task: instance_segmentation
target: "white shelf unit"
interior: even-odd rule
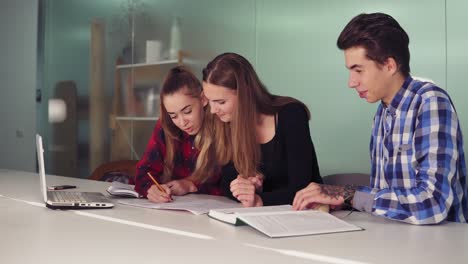
[[[115,119],[119,121],[157,121],[159,117],[148,117],[130,116],[116,116]]]
[[[179,51],[177,59],[163,60],[155,62],[128,64],[119,64],[115,65],[116,73],[123,77],[123,81],[116,85],[115,94],[119,93],[122,94],[120,88],[126,89],[126,96],[130,95],[130,90],[136,87],[136,84],[147,84],[157,80],[162,81],[167,69],[183,64],[183,57],[187,55],[183,51]],[[135,115],[130,111],[127,115],[123,114],[119,115],[111,115],[111,128],[116,131],[120,130],[120,136],[116,136],[118,140],[112,142],[117,145],[116,149],[119,149],[122,144],[128,145],[130,149],[130,159],[138,159],[140,158],[136,150],[141,148],[139,138],[142,130],[136,127],[146,126],[146,123],[151,124],[151,122],[156,122],[159,117],[149,116],[141,116]],[[118,151],[111,153],[111,156],[115,155],[119,157],[121,152]],[[126,125],[130,126],[128,130],[125,129]],[[136,123],[145,123],[140,125]],[[118,98],[122,98],[121,94]]]
[[[115,119],[116,125],[121,129],[126,142],[130,148],[130,159],[140,159],[140,157],[136,151],[134,145],[134,122],[153,122],[155,123],[158,119],[160,117],[151,117],[129,116],[116,116]],[[126,133],[124,127],[120,122],[130,122],[129,129],[130,127],[129,134]]]
[[[177,64],[180,62],[177,60],[163,60],[165,61],[161,61],[149,63],[143,63],[131,64],[127,64],[117,65],[116,68],[119,69],[125,69],[142,67],[146,67],[164,65]]]

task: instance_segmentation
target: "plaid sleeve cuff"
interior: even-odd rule
[[[354,195],[353,202],[352,200],[353,208],[355,209],[363,212],[372,213],[372,211],[374,200],[375,194],[371,192],[360,191],[356,191]]]

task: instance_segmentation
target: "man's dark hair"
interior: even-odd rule
[[[390,57],[395,60],[401,73],[406,77],[409,75],[410,71],[409,61],[410,57],[409,48],[409,38],[407,34],[395,19],[389,15],[382,13],[373,13],[371,14],[361,14],[353,18],[345,27],[338,38],[337,43],[338,48],[342,50],[361,46],[366,50],[367,56],[370,59],[381,65]]]

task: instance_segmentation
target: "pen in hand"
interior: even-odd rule
[[[150,173],[151,172],[147,172],[147,174],[159,190],[163,193],[169,196],[165,189],[162,187]],[[173,198],[169,197],[170,200],[173,200],[171,199]]]

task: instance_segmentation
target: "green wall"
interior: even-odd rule
[[[466,20],[466,10],[468,10],[468,2],[463,0],[451,0],[447,2],[447,10],[446,8],[447,17],[447,89],[456,107],[461,124],[462,132],[464,132],[465,152],[468,151],[467,145],[468,139],[468,105],[467,101],[468,97],[468,89],[466,80],[466,76],[468,76],[468,30]],[[468,163],[468,158],[466,155],[465,159]]]
[[[336,39],[342,29],[351,18],[362,12],[385,12],[395,17],[410,35],[411,67],[413,75],[432,79],[443,88],[448,89],[456,104],[463,127],[468,126],[468,110],[463,101],[468,94],[463,84],[463,76],[467,74],[468,34],[462,18],[468,6],[463,0],[372,1],[320,0],[252,0],[230,1],[202,0],[161,0],[157,1],[140,1],[144,7],[136,19],[135,41],[136,59],[141,60],[144,56],[144,41],[148,39],[161,39],[167,49],[171,22],[174,16],[181,17],[182,47],[192,54],[187,61],[198,73],[204,65],[217,54],[228,51],[241,53],[253,63],[261,78],[273,93],[293,96],[305,102],[311,110],[311,135],[315,144],[321,170],[323,175],[342,172],[369,172],[369,156],[368,149],[372,119],[378,104],[371,105],[359,98],[353,90],[347,88],[347,73],[342,52],[336,48]],[[108,92],[111,96],[113,87],[112,70],[113,60],[121,50],[128,35],[124,30],[119,31],[115,18],[122,12],[122,7],[127,1],[106,1],[48,0],[46,27],[46,55],[47,81],[49,87],[58,80],[68,79],[77,80],[80,95],[87,95],[89,80],[89,21],[97,16],[107,23],[108,35]],[[82,124],[80,138],[87,139],[87,126]]]
[[[424,1],[425,9],[423,18],[415,16],[415,12],[420,8],[421,1],[329,1],[325,0],[309,1],[291,1],[287,3],[279,0],[257,1],[257,69],[269,88],[276,93],[291,95],[304,101],[310,108],[312,114],[311,125],[311,134],[316,147],[321,171],[324,175],[341,172],[369,172],[369,140],[373,116],[378,105],[371,105],[359,98],[354,90],[347,87],[348,73],[344,65],[343,52],[336,47],[336,40],[341,31],[351,18],[360,13],[385,12],[395,17],[410,36],[412,74],[429,77],[445,88],[445,42],[444,7],[444,1]],[[431,28],[431,34],[427,34],[427,27]]]
[[[1,36],[0,47],[1,56],[0,65],[0,162],[0,168],[27,171],[35,171],[36,165],[35,143],[36,121],[36,104],[35,100],[37,71],[36,62],[38,4],[37,1],[23,0],[15,1],[0,1],[0,32]]]

